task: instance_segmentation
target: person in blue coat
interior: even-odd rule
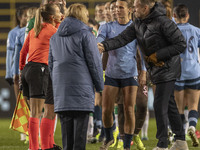
[[[181,4],[174,8],[174,17],[178,27],[184,36],[187,43],[187,47],[184,53],[180,54],[181,60],[181,74],[180,78],[176,80],[175,85],[175,99],[183,122],[185,122],[184,109],[187,103],[189,113],[188,117],[189,125],[188,133],[192,140],[194,148],[195,147],[199,146],[199,141],[195,134],[197,121],[198,121],[198,106],[200,95],[200,62],[199,51],[198,47],[200,47],[200,29],[188,23],[189,17],[189,13],[188,9],[186,5]]]
[[[52,80],[54,100],[54,111],[60,115],[61,126],[62,130],[62,141],[64,150],[85,150],[86,142],[86,138],[89,115],[89,113],[94,111],[94,106],[95,90],[100,93],[103,89],[103,72],[102,65],[99,52],[97,46],[97,42],[92,32],[92,28],[86,25],[88,22],[88,11],[84,5],[77,3],[73,4],[68,8],[67,17],[60,25],[57,32],[52,36],[50,41],[49,62],[49,69]]]

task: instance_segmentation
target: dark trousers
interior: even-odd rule
[[[62,136],[63,150],[85,150],[86,148],[87,129],[88,127],[89,113],[91,112],[83,111],[68,111],[64,112],[61,112],[59,113],[60,117],[62,133]]]
[[[181,118],[178,111],[175,100],[174,99],[174,81],[169,81],[171,82],[168,82],[156,84],[156,88],[154,102],[154,108],[156,120],[157,128],[157,132],[156,137],[159,141],[158,140],[157,146],[161,148],[167,148],[168,146],[167,137],[168,139],[168,117],[170,122],[173,133],[174,133],[176,134],[175,139],[178,140],[185,140],[185,135],[182,124]]]

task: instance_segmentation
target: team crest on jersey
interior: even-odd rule
[[[136,76],[133,78],[137,81],[138,81],[138,77]]]
[[[112,31],[115,35],[115,31],[113,30]]]
[[[46,67],[41,67],[42,72],[44,72],[45,68]]]

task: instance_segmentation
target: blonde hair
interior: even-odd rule
[[[87,17],[85,13],[88,11],[85,5],[79,3],[75,3],[75,4],[70,5],[67,10],[66,17],[73,17],[87,24],[88,22],[88,15]]]
[[[49,23],[50,21],[50,16],[55,14],[55,7],[59,7],[57,5],[53,4],[47,4],[41,7],[36,10],[35,21],[34,25],[35,37],[39,37],[38,36],[42,28],[42,22],[46,22]]]
[[[161,2],[164,6],[166,9],[166,16],[170,19],[172,19],[172,5],[170,1],[168,0],[166,1],[162,0]]]
[[[166,16],[170,19],[172,19],[172,11],[171,7],[168,7],[167,5],[166,10]]]
[[[30,7],[27,11],[27,21],[28,21],[34,17],[36,13],[37,7]]]

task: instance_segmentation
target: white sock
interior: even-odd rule
[[[57,120],[58,120],[57,114],[56,113],[55,120],[54,131],[54,135],[55,133],[57,124]]]
[[[184,125],[185,129],[185,133],[186,135],[189,127],[189,123],[188,119],[189,111],[188,109],[185,109],[184,112],[186,123]]]
[[[93,135],[94,124],[93,123],[93,116],[89,116],[88,128],[87,133],[87,137],[92,137]]]
[[[141,136],[143,137],[147,137],[148,136],[148,132],[149,118],[149,111],[147,108],[147,112],[143,126],[141,130]]]
[[[115,114],[115,119],[116,127],[119,127],[118,118],[118,114]]]

